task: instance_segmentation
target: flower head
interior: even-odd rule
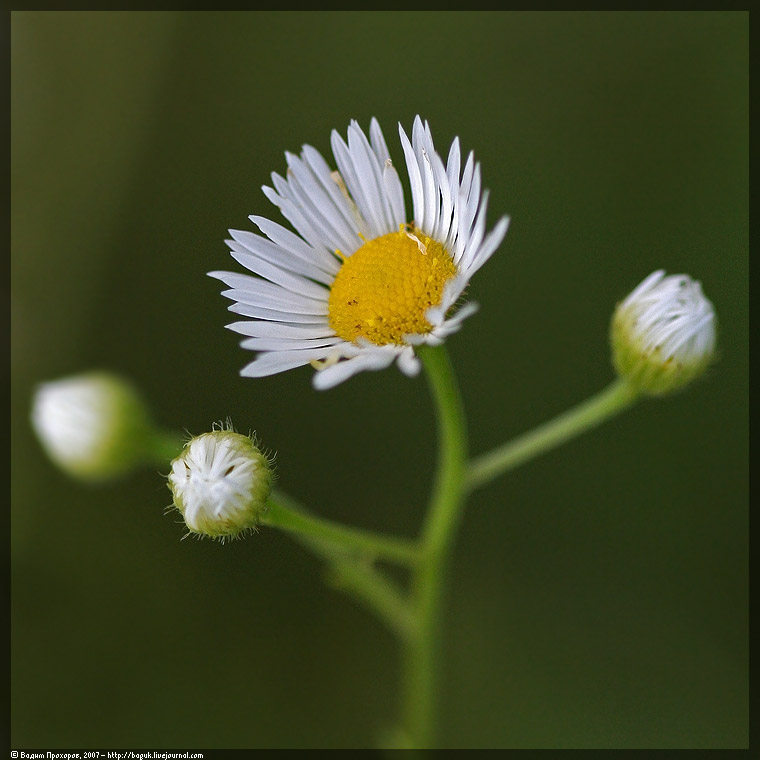
[[[260,353],[240,374],[260,378],[310,363],[316,370],[314,387],[331,388],[359,371],[383,369],[395,361],[404,373],[411,376],[420,370],[414,347],[424,344],[438,345],[477,309],[475,303],[455,308],[470,279],[502,242],[510,220],[504,216],[490,233],[485,232],[488,191],[481,191],[480,167],[470,152],[463,169],[458,138],[452,143],[446,164],[435,150],[429,126],[416,117],[410,141],[402,127],[398,127],[412,192],[413,220],[406,215],[402,185],[378,122],[372,118],[368,138],[354,120],[349,127],[347,142],[334,130],[331,141],[338,171],[333,171],[318,151],[305,144],[300,157],[286,152],[287,177],[272,173],[273,187],[263,187],[264,193],[280,210],[298,234],[260,216],[249,217],[264,235],[230,229],[232,257],[256,276],[221,271],[208,273],[230,287],[222,294],[236,302],[229,309],[249,319],[227,326],[246,337],[240,345]]]
[[[270,461],[250,437],[225,429],[220,429],[191,438],[180,455],[172,462],[168,482],[176,508],[180,511],[190,532],[221,539],[237,537],[255,528],[264,510],[271,490],[273,475]]]
[[[713,358],[715,343],[715,315],[712,303],[703,294],[700,283],[691,279],[688,275],[666,275],[662,269],[652,273],[619,304],[613,316],[611,327],[611,340],[614,364],[618,373],[643,392],[654,395],[660,395],[682,387],[704,371]]]
[[[153,428],[145,405],[135,389],[124,378],[105,372],[91,372],[40,384],[35,391],[32,402],[31,421],[36,434],[49,456],[62,470],[75,477],[92,481],[109,479],[124,474],[144,459],[150,444]]]

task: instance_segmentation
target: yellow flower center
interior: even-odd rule
[[[432,326],[424,316],[429,308],[440,304],[445,283],[457,272],[456,267],[443,245],[416,229],[409,232],[403,226],[398,232],[390,233],[366,242],[356,252],[346,258],[333,283],[328,302],[329,324],[339,337],[352,342],[360,337],[379,345],[404,343],[403,335],[431,332]]]

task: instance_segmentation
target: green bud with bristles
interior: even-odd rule
[[[264,512],[273,482],[272,462],[252,438],[227,429],[218,429],[193,438],[187,442],[181,454],[172,462],[168,482],[176,506],[191,533],[220,539],[235,538],[255,529]]]

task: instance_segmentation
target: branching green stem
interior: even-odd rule
[[[395,633],[404,641],[412,636],[416,628],[416,619],[406,598],[393,581],[374,567],[354,561],[333,560],[328,575],[328,580],[334,587],[353,596],[371,610]]]
[[[453,370],[444,347],[425,347],[419,351],[437,413],[439,454],[431,500],[418,542],[340,525],[307,512],[296,501],[279,491],[273,492],[261,524],[289,531],[295,538],[329,563],[328,577],[334,586],[348,593],[375,613],[404,644],[403,723],[398,735],[404,737],[404,745],[420,749],[435,747],[441,623],[444,585],[453,541],[464,510],[465,495],[496,477],[594,427],[630,406],[637,399],[637,392],[624,380],[617,380],[595,396],[501,447],[468,462],[465,416]],[[408,567],[412,571],[409,597],[374,564],[381,559]]]
[[[371,611],[395,634],[403,640],[408,637],[416,624],[409,604],[403,592],[381,569],[376,567],[367,558],[348,553],[326,540],[301,533],[294,533],[294,539],[328,563],[326,578],[333,587],[348,594]]]
[[[366,558],[385,560],[405,565],[413,565],[418,559],[418,549],[413,541],[346,526],[316,516],[307,512],[291,498],[276,490],[269,499],[266,512],[261,520],[262,524],[318,540],[322,543],[332,545],[335,549],[345,553],[358,553]]]

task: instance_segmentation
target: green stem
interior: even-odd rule
[[[423,527],[421,540],[422,556],[412,580],[412,599],[417,613],[417,626],[407,643],[405,664],[404,705],[405,730],[416,748],[427,748],[433,746],[435,734],[437,686],[443,588],[451,546],[461,516],[464,502],[467,449],[465,416],[453,370],[444,347],[426,348],[419,351],[438,415],[439,459],[430,506]]]
[[[499,475],[537,456],[594,427],[627,408],[638,398],[637,392],[624,379],[618,379],[596,395],[547,422],[486,454],[479,456],[471,461],[467,471],[467,488],[471,491],[487,483]]]
[[[266,526],[275,527],[329,544],[339,551],[359,553],[370,559],[380,559],[394,562],[404,565],[413,565],[418,559],[418,549],[413,541],[341,525],[305,512],[293,499],[276,490],[269,499],[266,512],[262,518],[261,523]]]
[[[403,641],[414,632],[416,622],[409,604],[392,581],[373,567],[354,561],[333,560],[327,580],[336,588],[351,595],[375,613],[389,628],[394,633],[398,634]]]
[[[329,564],[327,580],[333,587],[346,593],[375,613],[388,628],[403,639],[409,635],[415,624],[410,605],[395,583],[365,558],[353,556],[329,541],[299,532],[293,534],[296,540]],[[288,498],[279,493],[278,498]]]

